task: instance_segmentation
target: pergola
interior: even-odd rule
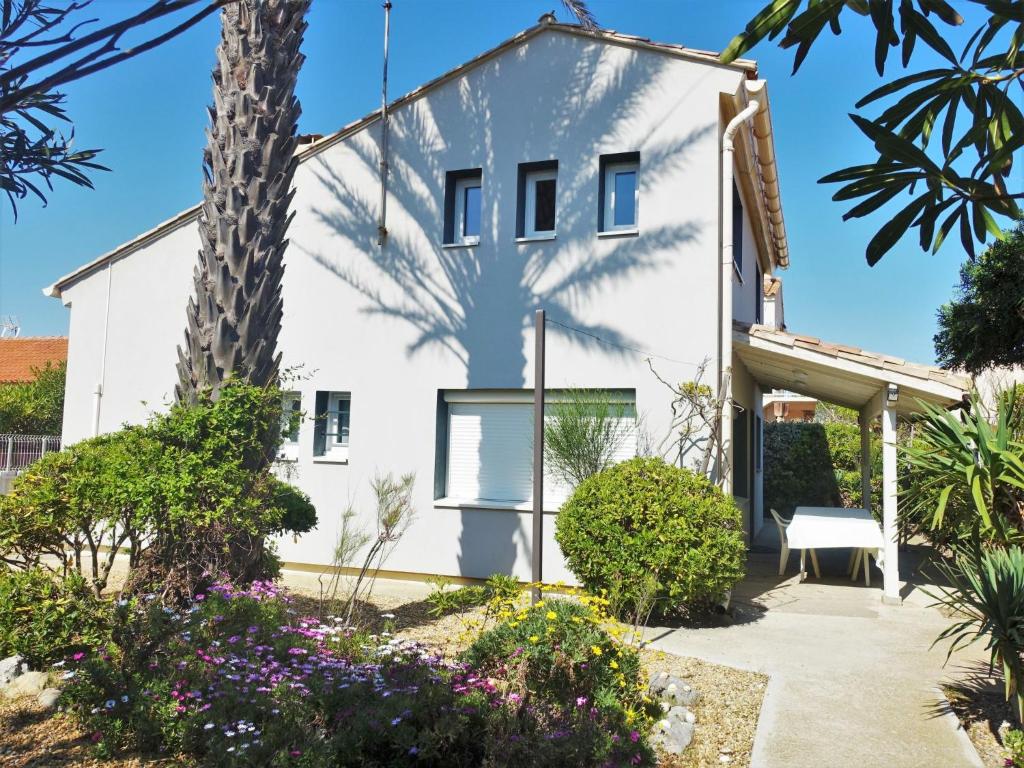
[[[900,584],[897,547],[897,460],[896,437],[897,416],[919,412],[921,401],[947,407],[960,403],[970,387],[966,377],[933,367],[909,363],[900,359],[868,352],[854,347],[827,343],[816,338],[789,333],[772,328],[755,326],[734,326],[733,345],[735,353],[763,390],[771,388],[788,390],[855,409],[860,413],[862,485],[864,504],[870,511],[870,428],[875,419],[881,418],[883,447],[882,524],[884,542],[883,577],[883,602],[900,603]]]

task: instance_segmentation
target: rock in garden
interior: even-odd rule
[[[652,673],[650,678],[649,689],[650,694],[657,697],[662,693],[674,679],[666,672],[659,672],[657,673]]]
[[[37,703],[45,709],[52,709],[56,706],[61,694],[60,690],[56,688],[45,688],[37,697]]]
[[[689,685],[679,682],[671,682],[660,695],[664,699],[678,705],[691,706],[697,702],[699,698],[699,693]]]
[[[0,686],[7,686],[12,680],[28,671],[28,668],[21,655],[14,655],[0,660]]]
[[[688,711],[686,707],[676,705],[678,706],[671,706],[667,711],[665,719],[685,722]]]
[[[6,686],[2,690],[3,694],[9,698],[15,698],[28,695],[36,696],[46,688],[47,680],[47,673],[39,671],[29,671],[18,676]]]

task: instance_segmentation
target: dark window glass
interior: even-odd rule
[[[463,214],[463,236],[479,236],[480,232],[481,202],[481,187],[477,186],[465,187]]]
[[[760,267],[757,267],[755,274],[755,284],[754,288],[755,296],[755,322],[758,324],[762,323],[763,319],[764,288],[763,283],[763,276]]]
[[[739,273],[742,274],[743,262],[743,208],[742,201],[738,189],[734,184],[733,189],[733,216],[732,225],[733,247],[733,256],[734,264]]]
[[[614,208],[614,226],[632,225],[636,223],[635,201],[636,183],[636,171],[615,173]]]
[[[733,495],[742,498],[750,498],[749,453],[749,431],[748,411],[734,408],[733,435]]]
[[[555,213],[556,179],[546,179],[535,182],[535,212],[534,231],[540,232],[553,231],[555,227]]]

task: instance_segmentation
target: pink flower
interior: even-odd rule
[[[298,757],[302,755],[302,754],[301,750],[290,750],[289,755],[293,757]]]
[[[631,742],[635,743],[639,740],[640,736],[639,732],[635,730],[630,732],[630,737],[629,737]]]
[[[85,657],[85,653],[83,652],[77,652],[72,655],[73,660],[78,661]]]

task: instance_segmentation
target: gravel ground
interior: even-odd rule
[[[999,731],[1003,723],[1015,723],[1015,718],[1012,706],[1005,700],[1001,680],[988,676],[986,667],[969,672],[965,679],[957,683],[943,686],[943,692],[970,738],[986,768],[1000,768],[1004,765],[1005,753]]]
[[[681,758],[668,757],[660,763],[661,768],[690,768],[728,765],[739,767],[748,766],[757,722],[767,680],[766,676],[651,650],[642,650],[641,655],[647,670],[665,671],[688,680],[701,694],[701,700],[692,708],[698,718],[695,740]],[[100,760],[92,757],[87,736],[61,715],[49,717],[29,699],[18,702],[0,702],[0,768],[42,768],[50,766],[87,766],[91,768],[147,768],[190,765],[186,760],[136,756],[112,760]],[[373,603],[360,604],[356,613],[359,624],[375,632],[390,630],[397,635],[422,643],[452,657],[465,647],[465,637],[470,623],[481,618],[483,609],[434,619],[428,612],[430,605],[422,600],[412,601],[396,596],[375,596]],[[297,610],[308,615],[318,615],[320,603],[312,596],[299,594],[295,596]],[[327,605],[323,611],[332,616],[339,606]]]

